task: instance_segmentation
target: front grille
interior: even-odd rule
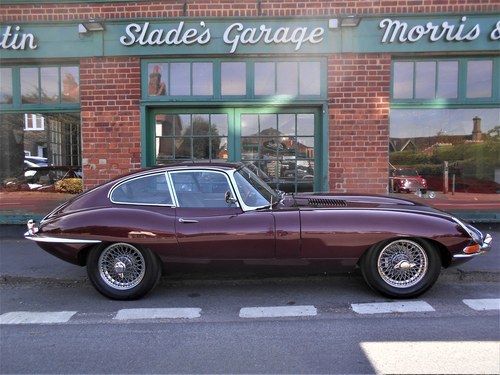
[[[347,206],[347,204],[345,200],[334,199],[316,198],[310,198],[309,201],[309,205],[320,206],[334,206],[343,207]]]

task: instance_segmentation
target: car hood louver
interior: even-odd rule
[[[332,206],[343,207],[347,206],[347,202],[344,200],[339,199],[323,198],[309,198],[308,200],[308,204],[312,206]]]

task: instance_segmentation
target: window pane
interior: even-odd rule
[[[135,179],[119,186],[113,190],[111,198],[113,202],[119,203],[142,204],[161,204],[172,205],[173,203],[168,185],[166,179],[165,174],[159,174]]]
[[[0,104],[13,104],[13,96],[12,75],[12,68],[0,68]]]
[[[467,98],[490,98],[492,95],[492,80],[493,64],[491,60],[483,60],[481,61],[469,61],[467,64]]]
[[[299,73],[300,95],[320,95],[320,62],[299,62],[300,69]]]
[[[189,63],[188,63],[170,63],[170,95],[175,96],[190,95],[191,91],[190,65]]]
[[[176,131],[175,135],[190,136],[192,135],[191,116],[191,115],[187,114],[189,115],[176,115],[176,119],[178,120],[175,127]]]
[[[160,96],[167,95],[168,79],[168,63],[156,64],[148,64],[148,75],[149,79],[148,84],[148,96]]]
[[[298,91],[298,70],[297,63],[293,62],[281,62],[277,64],[277,72],[278,76],[277,83],[277,95],[297,95]]]
[[[263,63],[255,63],[254,67],[255,71],[255,95],[275,95],[275,63],[271,62],[265,62]]]
[[[221,65],[221,95],[246,95],[246,63],[242,62],[222,62]]]
[[[59,103],[59,68],[55,67],[49,67],[40,69],[41,79],[41,83],[42,103]]]
[[[191,142],[192,138],[184,137],[186,138],[176,138],[174,145],[175,158],[178,159],[192,159],[192,149]]]
[[[258,116],[256,115],[242,115],[241,118],[241,135],[244,136],[253,136],[258,135],[259,131],[258,122]]]
[[[314,134],[314,114],[298,114],[297,117],[297,135],[298,135],[307,136],[305,135],[313,136]]]
[[[79,67],[61,67],[62,90],[62,103],[78,103],[80,100],[79,83],[80,79],[79,74]]]
[[[458,98],[458,61],[443,61],[438,63],[438,77],[437,98]]]
[[[213,96],[213,63],[192,63],[193,77],[193,95],[198,95]]]
[[[23,104],[36,104],[40,102],[39,91],[39,68],[20,68],[21,84],[21,96]]]
[[[192,121],[193,125],[193,135],[196,136],[207,136],[210,134],[210,130],[209,115],[207,114],[196,114],[198,115],[193,115]]]
[[[416,83],[415,98],[420,99],[430,99],[435,98],[436,74],[436,62],[416,62]]]
[[[413,98],[413,62],[394,62],[393,81],[393,99],[409,99]]]
[[[218,135],[223,136],[227,136],[228,134],[228,115],[226,114],[213,114],[215,115],[211,115],[211,124],[214,132]]]
[[[278,117],[278,128],[280,133],[284,135],[290,136],[294,136],[295,134],[295,114],[279,114]]]
[[[269,135],[273,135],[273,136],[277,134],[277,115],[275,114],[262,114],[264,115],[259,115],[260,127],[260,134],[268,136]]]

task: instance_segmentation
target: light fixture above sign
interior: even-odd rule
[[[83,22],[78,25],[78,30],[79,34],[85,34],[89,32],[97,32],[104,31],[105,29],[103,24],[95,20],[91,19],[89,21]]]
[[[349,15],[347,16],[343,16],[335,18],[329,19],[329,28],[331,29],[335,29],[341,27],[357,27],[361,21],[361,17],[360,17],[353,15]]]

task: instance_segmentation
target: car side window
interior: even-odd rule
[[[117,186],[112,192],[110,198],[113,203],[115,203],[149,205],[173,205],[173,201],[169,186],[167,182],[165,173],[157,174],[144,176],[127,181]]]
[[[227,208],[228,204],[226,201],[226,192],[232,192],[227,176],[223,173],[214,171],[180,171],[178,172],[171,172],[171,176],[179,207],[200,208]]]

